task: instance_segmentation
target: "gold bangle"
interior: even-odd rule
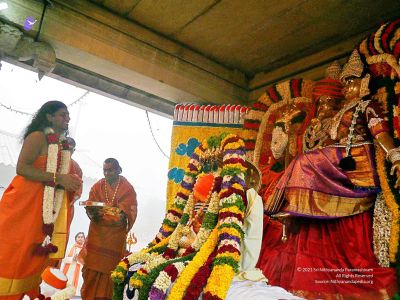
[[[56,179],[56,172],[54,172],[53,177],[53,183],[56,185],[57,184]]]

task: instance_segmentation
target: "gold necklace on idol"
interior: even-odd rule
[[[111,203],[108,196],[108,190],[106,186],[106,180],[104,180],[104,186],[106,202],[108,204],[111,206],[112,206],[115,200],[117,192],[118,192],[118,190],[120,182],[120,176],[118,176],[118,180],[117,185],[114,191],[113,198],[112,196]],[[111,185],[110,186],[111,188]]]

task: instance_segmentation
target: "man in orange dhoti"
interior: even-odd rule
[[[25,293],[33,299],[38,295],[39,287],[41,280],[40,276],[47,265],[50,254],[54,254],[57,250],[56,243],[53,232],[62,216],[67,216],[68,203],[64,191],[57,186],[62,185],[67,191],[74,192],[80,189],[82,182],[76,175],[68,174],[70,159],[68,147],[65,143],[64,132],[68,129],[69,115],[66,105],[58,101],[49,101],[43,105],[35,115],[30,125],[25,129],[23,146],[17,162],[17,175],[12,181],[4,193],[0,203],[0,300],[22,299]],[[65,221],[64,226],[68,226]]]
[[[84,281],[81,291],[81,296],[83,300],[104,299],[111,299],[113,291],[112,282],[110,276],[111,271],[117,266],[125,251],[127,234],[132,227],[136,219],[137,209],[136,193],[133,187],[124,177],[119,175],[122,171],[117,160],[112,158],[105,160],[103,168],[105,178],[97,182],[91,189],[87,203],[87,214],[91,220],[87,239],[82,253],[87,256],[84,258],[83,277]],[[102,202],[105,206],[90,206],[94,202]]]

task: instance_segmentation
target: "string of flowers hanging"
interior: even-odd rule
[[[45,235],[45,237],[42,243],[37,245],[34,251],[34,255],[46,255],[50,253],[56,253],[59,249],[52,243],[51,239],[54,229],[54,224],[59,214],[62,203],[65,189],[56,183],[56,173],[63,174],[67,174],[69,170],[71,155],[68,142],[63,134],[56,134],[53,129],[48,126],[44,131],[48,145],[48,150],[46,168],[46,172],[53,173],[53,181],[47,182],[45,184],[43,199],[42,215],[43,221],[42,230]]]

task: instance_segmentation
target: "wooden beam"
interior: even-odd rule
[[[111,79],[103,77],[62,61],[57,61],[56,66],[53,72],[45,76],[47,76],[102,95],[113,99],[151,112],[171,119],[173,118],[175,103],[166,100],[138,89],[111,80]],[[34,72],[37,71],[33,67],[30,62],[23,62],[17,61],[13,58],[9,57],[2,58],[11,64],[30,70]]]
[[[69,1],[55,0],[52,8],[47,9],[39,39],[47,42],[55,48],[58,59],[117,82],[140,89],[147,93],[152,94],[172,102],[245,103],[248,99],[247,82],[242,73],[228,69],[176,43],[111,13],[83,0]],[[33,16],[39,20],[42,12],[42,5],[36,1],[30,0],[9,0],[9,10],[1,11],[0,18],[12,24],[22,25],[24,19],[28,16]],[[30,34],[34,36],[39,22],[37,22]]]

